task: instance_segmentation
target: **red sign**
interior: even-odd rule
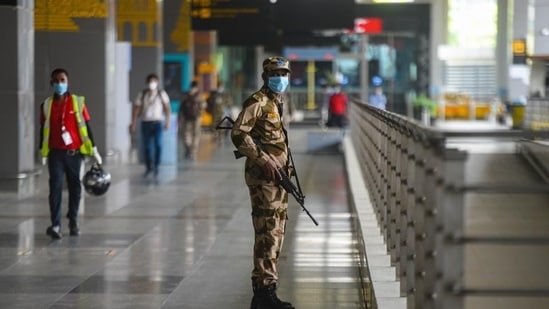
[[[355,24],[354,31],[355,33],[378,34],[382,32],[383,30],[383,23],[381,18],[356,18],[354,24]]]

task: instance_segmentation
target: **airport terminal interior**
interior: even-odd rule
[[[549,0],[70,0],[0,1],[0,31],[5,39],[0,100],[6,102],[0,117],[5,150],[0,153],[0,308],[57,308],[314,309],[549,309],[549,98]],[[273,91],[263,74],[269,70],[263,60],[282,57],[274,66],[290,69],[287,90],[281,95],[282,107],[276,111],[284,126],[295,172],[289,176],[293,187],[279,186],[289,193],[284,242],[277,261],[277,297],[294,305],[269,305],[252,286],[254,232],[250,191],[245,181],[245,159],[237,159],[230,128],[251,95],[263,86]],[[48,99],[60,87],[50,74],[58,67],[67,71],[69,92],[85,99],[86,113],[68,111],[86,119],[102,162],[90,153],[83,158],[77,232],[68,217],[69,179],[63,181],[60,235],[52,233],[49,202],[52,180],[47,159],[49,126]],[[159,169],[146,171],[144,114],[135,113],[135,105],[148,91],[151,73],[166,96]],[[198,122],[198,146],[195,155],[186,145],[182,116],[194,86],[203,105]],[[87,180],[95,165],[103,171],[93,184]]]

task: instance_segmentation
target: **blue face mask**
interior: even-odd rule
[[[268,86],[273,92],[277,93],[281,93],[285,91],[288,86],[289,82],[289,80],[288,76],[273,76],[268,78]]]
[[[53,86],[55,94],[62,95],[66,93],[68,88],[68,84],[66,83],[54,83]]]

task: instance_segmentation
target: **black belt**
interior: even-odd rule
[[[73,156],[81,154],[79,149],[51,149],[51,151],[59,152],[60,153],[64,153],[69,156]]]

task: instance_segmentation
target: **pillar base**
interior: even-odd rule
[[[37,189],[38,177],[40,176],[40,172],[36,172],[32,171],[34,172],[20,173],[17,177],[0,179],[0,193],[14,194],[15,197],[20,198],[25,198],[33,196],[37,193]]]

